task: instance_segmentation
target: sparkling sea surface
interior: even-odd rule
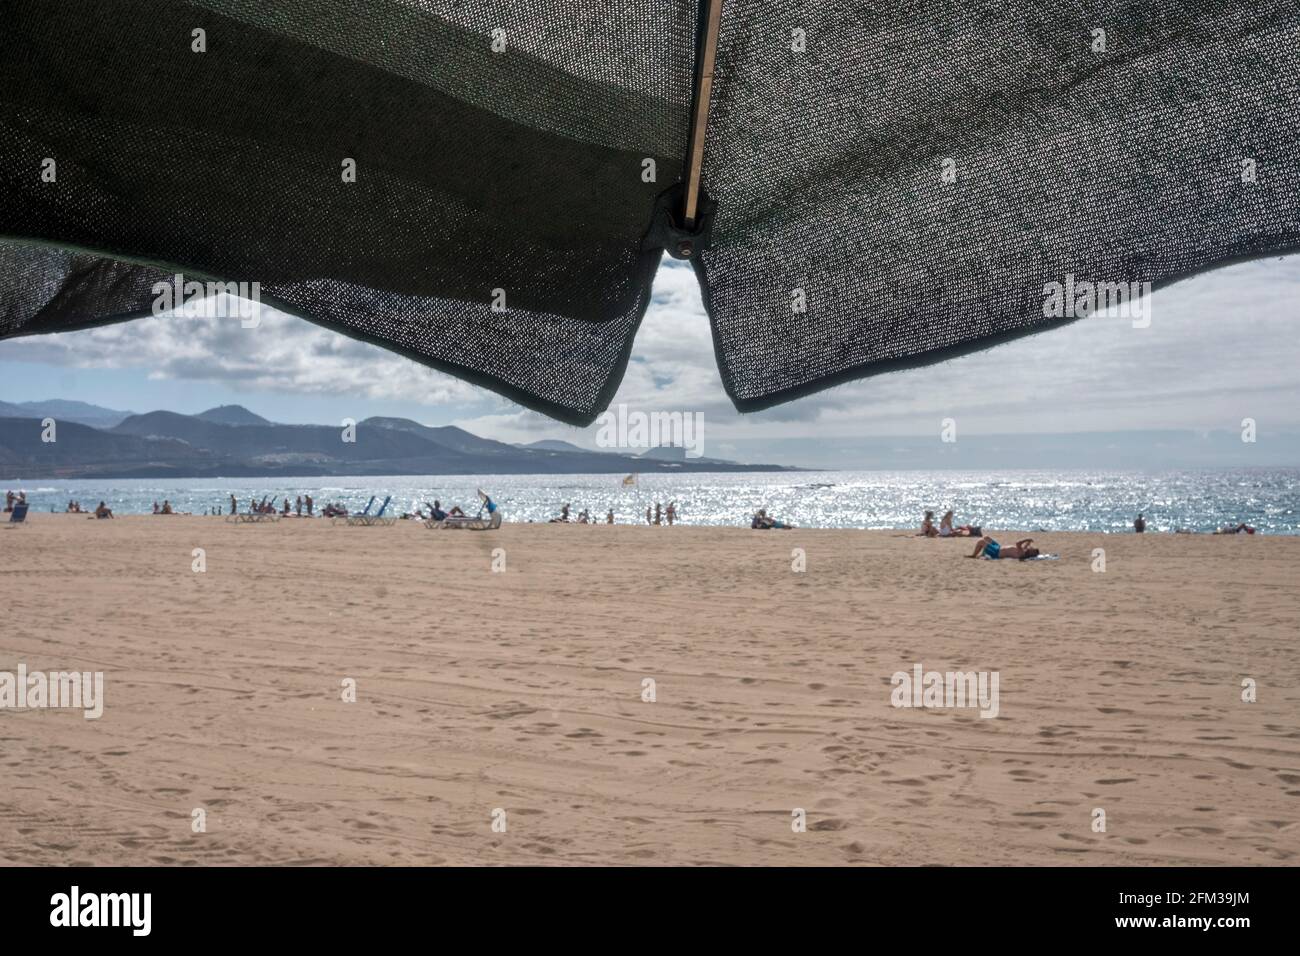
[[[989,529],[1113,532],[1128,531],[1137,512],[1145,513],[1149,531],[1210,530],[1244,521],[1264,533],[1300,534],[1300,468],[1187,471],[1165,473],[1054,471],[999,472],[923,471],[880,471],[642,474],[634,486],[624,487],[622,475],[401,476],[248,479],[123,479],[92,481],[37,480],[9,485],[26,491],[33,511],[63,511],[71,498],[90,510],[102,499],[119,514],[150,513],[154,501],[169,500],[177,511],[203,514],[215,507],[227,512],[232,492],[245,512],[250,498],[270,495],[279,503],[309,492],[319,509],[332,500],[360,510],[371,496],[391,495],[398,514],[435,498],[477,512],[476,487],[489,491],[511,521],[546,521],[569,501],[574,516],[585,507],[600,521],[612,507],[618,523],[645,522],[645,507],[675,500],[681,521],[694,525],[747,525],[756,508],[800,526],[831,528],[915,529],[925,510],[955,509],[958,524],[973,523]]]

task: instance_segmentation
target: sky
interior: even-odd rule
[[[1134,328],[1131,320],[1102,315],[924,369],[899,372],[843,385],[764,412],[739,415],[722,388],[695,277],[686,265],[666,258],[616,401],[644,411],[702,411],[706,456],[820,468],[987,467],[1300,465],[1300,255],[1238,264],[1185,280],[1153,294],[1150,327]],[[161,409],[193,414],[221,404],[240,404],[276,422],[325,424],[377,415],[407,417],[430,425],[455,424],[486,437],[517,443],[555,437],[595,448],[597,426],[575,429],[407,359],[286,315],[264,310],[258,351],[252,352],[236,318],[163,316],[78,332],[0,341],[0,400],[75,399],[135,413]],[[1249,445],[1240,438],[1243,418],[1256,421],[1257,441]],[[940,442],[944,419],[956,422],[956,443]]]

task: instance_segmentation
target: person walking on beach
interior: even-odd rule
[[[646,509],[645,514],[647,525],[652,525],[652,515],[651,508],[648,504]]]
[[[301,495],[299,495],[296,500],[295,507],[295,512],[296,516],[301,517],[302,513],[303,500]]]
[[[308,494],[304,496],[304,500],[307,511],[307,517],[313,517],[314,502],[312,497]]]
[[[1146,527],[1146,523],[1143,516],[1140,512],[1134,522],[1134,533],[1144,533]]]
[[[612,508],[608,512],[606,518],[606,524],[611,525],[615,523],[614,516],[614,512]]]
[[[662,522],[662,512],[660,503],[656,501],[654,509],[654,525],[659,526]]]
[[[236,514],[237,510],[237,503],[235,495],[232,493],[230,496],[230,514],[232,515]]]
[[[676,517],[676,510],[675,501],[670,501],[666,510],[667,525],[671,526],[673,525]]]

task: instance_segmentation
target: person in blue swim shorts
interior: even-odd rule
[[[1016,559],[1023,560],[1036,557],[1040,554],[1040,550],[1031,546],[1033,538],[1020,539],[1013,547],[1006,547],[1002,546],[990,536],[984,536],[978,541],[974,551],[969,557],[976,558],[982,556],[991,560],[1006,559]]]

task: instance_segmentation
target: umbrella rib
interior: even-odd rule
[[[701,51],[701,61],[696,80],[697,84],[694,101],[694,114],[692,122],[690,151],[684,205],[684,226],[688,229],[694,228],[697,215],[704,152],[723,0],[702,0],[706,5],[705,35]]]

